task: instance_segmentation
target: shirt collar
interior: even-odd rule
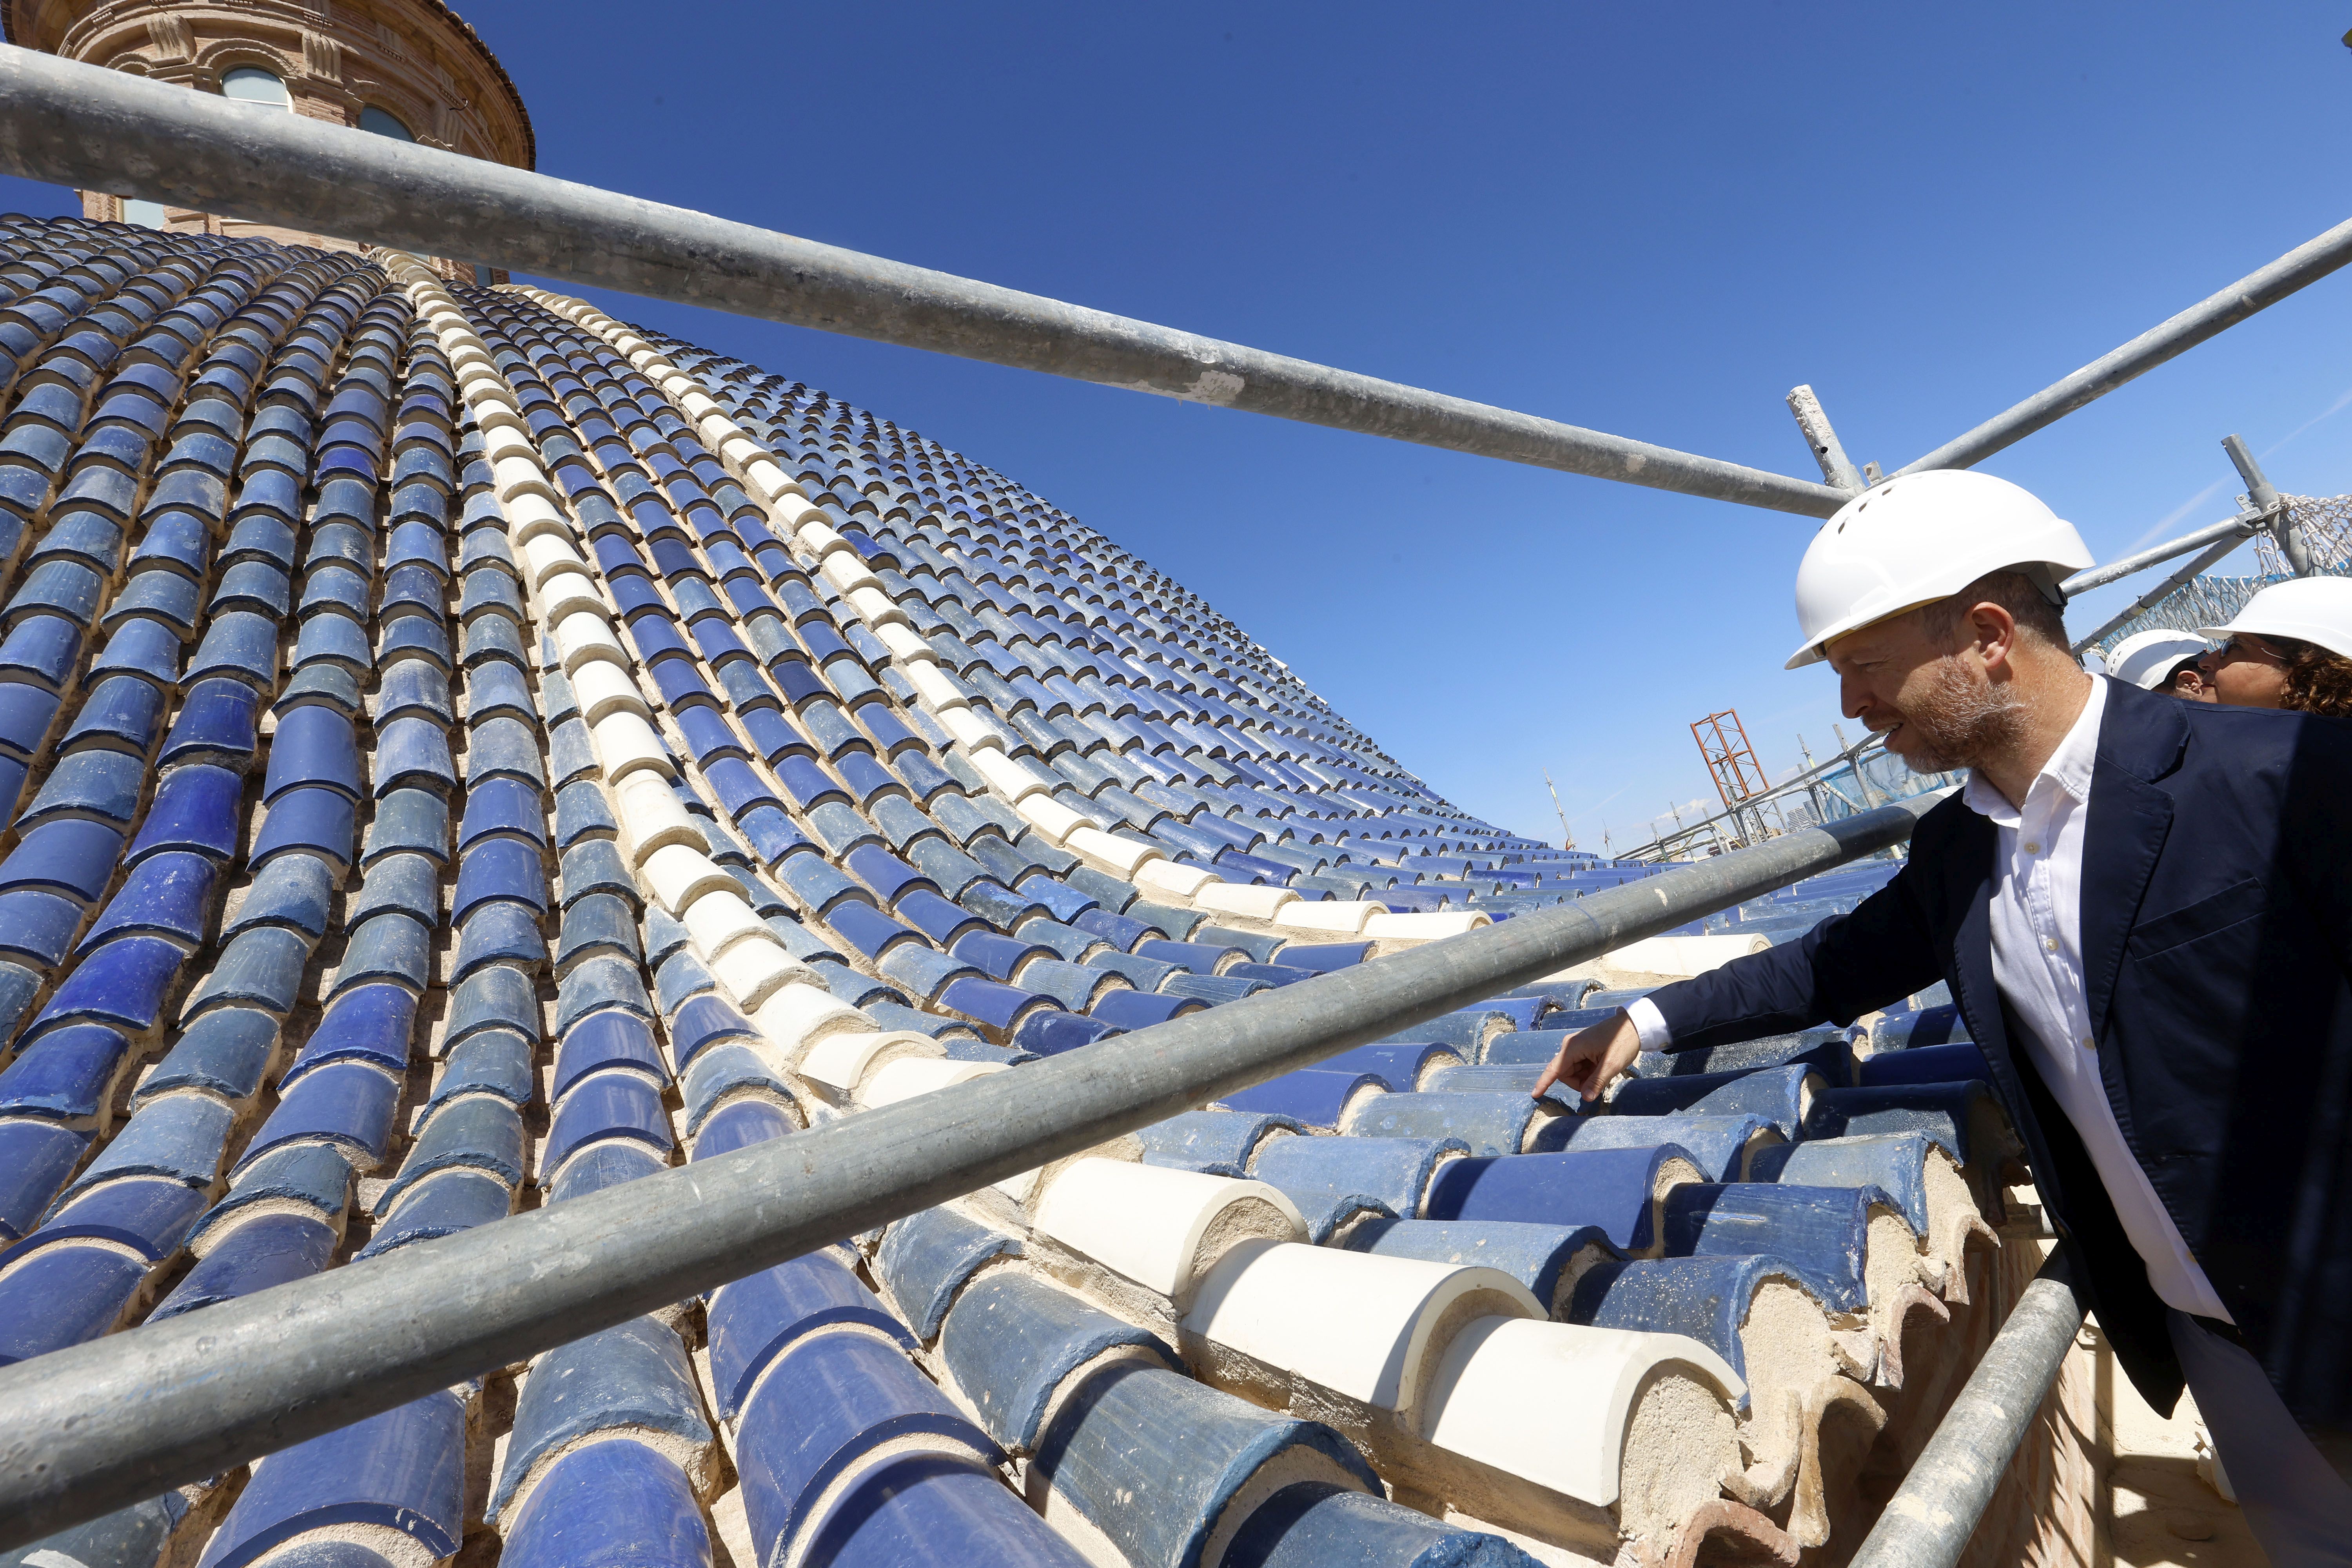
[[[2107,678],[2094,676],[2092,689],[2079,715],[2029,787],[2027,799],[2053,788],[2079,805],[2087,803],[2096,755],[2097,740],[2107,692]],[[1964,804],[1999,826],[2014,827],[2021,822],[2021,808],[2010,803],[1980,771],[1972,770],[1961,795]]]

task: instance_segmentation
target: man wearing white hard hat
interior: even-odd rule
[[[1822,527],[1800,566],[1796,598],[1803,638],[1789,667],[1827,660],[1841,680],[1843,706],[1916,773],[1968,768],[1969,783],[1922,816],[1906,866],[1880,892],[1800,939],[1655,992],[1569,1041],[1544,1076],[1595,1100],[1641,1051],[1709,1047],[1853,1018],[1946,980],[2019,1133],[2078,1285],[2132,1380],[2159,1412],[2171,1410],[2185,1379],[2273,1568],[2352,1563],[2352,1489],[2337,1473],[2352,1414],[2352,727],[2305,713],[2174,700],[2124,679],[2089,676],[2069,653],[2057,584],[2092,561],[2076,531],[2019,486],[1969,471],[1932,471],[1890,479],[1848,502]],[[2322,642],[2316,616],[2256,634]]]
[[[2352,579],[2322,576],[2280,582],[2260,591],[2226,626],[2201,628],[2209,637],[2228,639],[2204,659],[2203,673],[2222,702],[2243,706],[2284,708],[2337,718],[2352,717]]]
[[[2106,658],[2106,673],[2145,689],[2195,700],[2216,701],[2215,689],[2204,679],[2200,662],[2210,650],[2204,637],[2167,629],[2141,632],[2118,643]]]

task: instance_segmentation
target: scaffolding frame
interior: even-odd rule
[[[10,46],[0,46],[0,172],[485,264],[564,283],[681,302],[1164,395],[1811,517],[1827,517],[1877,476],[1875,463],[1856,473],[1810,386],[1792,391],[1789,405],[1824,479],[1809,481],[1360,374],[299,116],[250,115],[218,97]],[[1969,467],[2352,262],[2352,219],[2347,219],[1897,470]]]
[[[1028,1089],[985,1078],[788,1141],[495,1224],[0,1369],[0,1551],[212,1474],[966,1191],[1542,973],[1906,840],[1927,797],[1919,795],[1582,900],[1169,1023],[1024,1069]],[[246,114],[225,99],[0,45],[0,170],[21,176],[449,256],[569,283],[683,302],[1138,390],[1811,517],[1825,517],[1879,477],[1874,462],[1854,470],[1810,387],[1790,394],[1790,408],[1824,479],[1820,484],[1429,392],[296,116]],[[1965,1466],[1916,1465],[1856,1561],[1942,1568],[1956,1561],[2071,1337],[2072,1289],[2053,1277],[2037,1334],[2021,1311],[1969,1381],[2006,1394],[1954,1408],[1929,1451],[1967,1450]],[[1895,471],[1968,468],[2352,261],[2349,219]],[[2197,552],[2196,571],[2264,530],[2296,574],[2313,569],[2293,516],[2231,437],[2249,502],[2237,517],[2069,582],[2070,594]],[[1871,807],[1864,742],[1843,753]]]
[[[1740,847],[1740,811],[1772,810],[1780,818],[1778,832],[1792,831],[1787,815],[1801,795],[1814,824],[1825,824],[1861,815],[1885,805],[1864,770],[1887,754],[1876,733],[1866,733],[1859,742],[1844,745],[1825,762],[1813,763],[1809,752],[1806,767],[1780,783],[1747,797],[1738,807],[1731,806],[1615,856],[1617,861],[1647,864],[1685,860],[1699,854],[1717,855]],[[1914,775],[1917,788],[1889,798],[1904,800],[1949,788],[1957,782],[1951,774]],[[1863,800],[1856,802],[1838,786],[1841,773],[1852,781]]]

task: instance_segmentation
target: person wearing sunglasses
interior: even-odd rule
[[[2200,660],[2200,671],[2220,702],[2244,707],[2287,709],[2333,718],[2352,718],[2352,578],[2316,576],[2277,583],[2258,592],[2227,626],[2200,629],[2226,642]]]

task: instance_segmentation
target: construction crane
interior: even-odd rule
[[[1548,769],[1542,770],[1563,830],[1562,849],[1574,850],[1576,846],[1555,786]]]
[[[1736,710],[1729,709],[1708,715],[1690,726],[1723,804],[1743,843],[1755,843],[1772,833],[1760,807],[1748,805],[1750,798],[1769,792],[1769,782],[1749,742]]]

